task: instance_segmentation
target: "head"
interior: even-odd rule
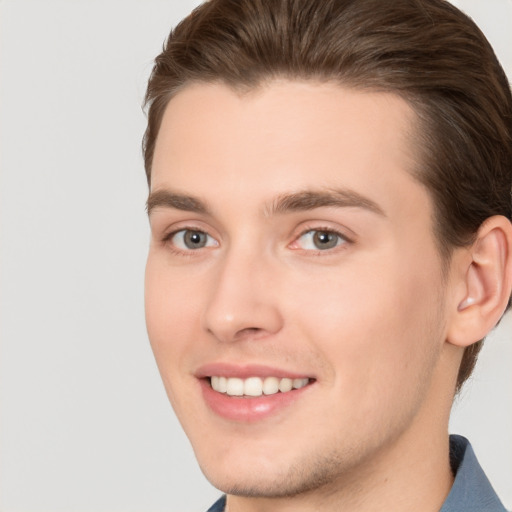
[[[398,351],[405,349],[418,383],[395,426],[387,430],[389,444],[411,422],[433,390],[422,389],[421,382],[429,382],[444,368],[444,347],[428,341],[446,338],[449,329],[444,307],[454,296],[444,293],[454,278],[453,260],[463,261],[480,238],[511,217],[512,99],[506,77],[485,37],[471,20],[444,0],[209,0],[173,29],[155,65],[147,87],[148,126],[144,139],[145,167],[152,194],[148,205],[154,212],[163,205],[195,216],[192,232],[183,219],[154,221],[158,232],[167,222],[179,227],[165,237],[186,252],[195,244],[200,250],[191,275],[181,256],[151,256],[148,265],[148,327],[162,375],[173,405],[182,411],[185,429],[203,429],[208,438],[207,418],[182,403],[165,362],[176,355],[165,348],[165,332],[158,328],[157,301],[167,302],[165,286],[157,291],[153,283],[169,280],[167,289],[187,290],[189,278],[214,290],[203,310],[194,300],[195,290],[176,297],[168,344],[175,335],[196,339],[204,337],[203,355],[209,352],[207,341],[232,347],[230,361],[265,359],[256,346],[262,346],[290,371],[309,360],[318,386],[340,385],[335,366],[350,363],[343,381],[353,368],[365,368],[364,354],[352,342],[358,335],[367,340],[381,337],[376,329],[389,329],[390,336],[401,330],[404,339],[421,338],[416,348],[405,343],[392,349],[371,348],[379,356],[367,365],[369,374],[384,383],[396,369]],[[341,202],[365,213],[354,221],[384,252],[369,265],[375,272],[352,268],[359,281],[333,279],[334,292],[323,293],[316,320],[328,326],[341,309],[354,319],[362,312],[353,305],[367,303],[368,319],[352,325],[344,316],[334,327],[347,328],[347,350],[338,361],[331,345],[297,347],[296,357],[281,339],[314,337],[313,326],[304,320],[304,330],[286,331],[285,315],[298,320],[293,325],[301,327],[301,310],[314,311],[317,289],[303,276],[337,271],[338,259],[294,273],[295,264],[286,264],[277,272],[269,251],[255,260],[236,243],[228,219],[246,219],[248,232],[253,224],[248,212],[258,196],[268,216],[257,225],[261,236],[275,214],[316,210],[331,220],[325,225],[308,225],[286,246],[297,254],[318,243],[345,245],[351,233],[336,234],[335,223],[325,211]],[[261,280],[249,283],[258,298],[268,286],[269,303],[283,301],[283,308],[271,308],[256,299],[246,307],[256,315],[238,325],[215,323],[237,281],[226,269],[247,279],[257,274]],[[301,162],[324,157],[326,173],[318,178],[332,191],[337,178],[332,168],[331,148],[339,145],[347,151],[336,156],[368,171],[364,182],[340,165],[341,196],[312,191],[312,177],[299,170]],[[397,231],[410,262],[422,255],[421,267],[394,288],[402,262],[390,257],[381,231],[371,234],[382,218],[395,216],[410,223]],[[468,341],[467,330],[454,344],[465,347],[450,390],[437,389],[438,395],[459,390],[473,369],[483,336]],[[262,153],[280,161],[272,175],[249,170],[229,168],[234,159],[244,157],[233,148],[233,159],[222,152],[232,139],[257,161]],[[204,381],[211,368],[199,357],[184,357],[182,366]],[[393,187],[383,206],[358,192],[371,185],[382,190]],[[360,411],[352,420],[361,423],[373,404],[367,393],[353,395]],[[355,442],[345,452],[324,460],[324,467],[348,460],[359,445]],[[192,193],[195,169],[211,166],[212,174],[200,176],[199,197]],[[389,292],[389,306],[403,312],[380,319],[379,299],[383,302]],[[209,156],[192,166],[179,150],[195,151]],[[285,146],[294,154],[305,152],[301,161],[291,159],[290,172],[278,175],[286,167]],[[239,261],[226,252],[221,266],[222,246],[238,247],[245,259]],[[294,140],[281,140],[281,151],[271,143],[302,124]],[[243,443],[247,425],[242,421],[230,434]],[[185,333],[176,323],[192,324],[196,319],[202,332]],[[257,450],[274,447],[256,428]],[[256,151],[237,135],[252,130]],[[500,243],[497,236],[479,244],[481,251]],[[243,182],[255,193],[238,202],[230,197],[244,197]],[[201,199],[219,183],[218,206],[214,195]],[[179,194],[158,194],[176,183]],[[364,389],[367,382],[354,374],[351,381]],[[254,272],[244,273],[243,262],[251,261]],[[286,122],[286,114],[300,113],[294,123]],[[323,134],[312,149],[305,141],[315,139],[317,133]],[[399,394],[405,380],[395,382],[394,394]],[[221,352],[211,351],[210,361],[219,360]],[[405,172],[394,177],[393,162]],[[362,241],[360,264],[368,254]],[[509,270],[503,289],[510,294]],[[374,438],[374,456],[383,439]],[[265,204],[266,190],[277,193]],[[283,129],[268,139],[274,125]],[[351,290],[351,296],[343,298],[342,287]],[[471,300],[460,303],[460,311],[471,305]],[[351,156],[351,149],[360,145],[361,151]],[[347,124],[338,126],[334,113]],[[307,193],[294,191],[297,182]],[[386,161],[380,166],[378,148]],[[210,128],[216,115],[218,130]],[[161,178],[168,169],[174,169],[169,177]],[[318,337],[330,338],[321,328]],[[372,418],[384,425],[386,417]],[[319,470],[317,482],[327,477]],[[269,370],[253,368],[256,375]],[[424,217],[416,217],[416,205]],[[420,298],[417,290],[429,290]]]
[[[471,244],[480,225],[489,217],[500,214],[512,219],[512,101],[508,81],[484,35],[469,18],[445,1],[401,0],[391,4],[380,0],[307,2],[299,1],[232,0],[205,2],[172,31],[162,52],[157,58],[147,89],[148,124],[143,143],[146,174],[150,184],[153,155],[162,117],[169,102],[178,91],[193,83],[222,83],[237,90],[253,89],[274,78],[309,79],[332,82],[355,89],[391,92],[405,99],[415,112],[417,125],[415,145],[419,160],[413,174],[430,192],[434,205],[434,228],[441,255],[448,262],[453,248]],[[481,340],[466,348],[456,385],[459,390],[473,370],[481,345]]]

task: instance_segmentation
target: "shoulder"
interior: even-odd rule
[[[224,495],[210,507],[207,511],[208,512],[224,512],[225,508],[226,500],[226,496]]]
[[[469,441],[461,436],[452,435],[450,438],[450,459],[455,478],[453,486],[440,512],[480,512],[485,510],[487,512],[507,512],[491,485],[479,463]]]

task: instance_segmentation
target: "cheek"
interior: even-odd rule
[[[187,371],[187,354],[190,347],[198,337],[194,330],[198,323],[191,296],[186,293],[187,288],[176,274],[162,261],[158,257],[154,257],[150,254],[146,267],[145,282],[145,309],[147,330],[151,346],[168,398],[180,421],[188,416],[198,417],[192,407],[195,402],[190,385],[191,374]]]
[[[436,341],[441,338],[436,328],[439,323],[439,307],[436,290],[430,277],[435,274],[427,270],[424,274],[408,270],[405,264],[386,265],[386,257],[370,262],[365,262],[360,271],[352,265],[348,271],[333,271],[329,279],[322,280],[303,278],[299,288],[302,292],[293,294],[293,315],[316,348],[321,351],[324,360],[331,361],[338,381],[359,385],[361,389],[395,382],[397,386],[417,375],[424,365],[431,364],[425,355],[435,351]],[[431,280],[426,282],[428,274]]]
[[[191,295],[186,293],[186,289],[174,273],[169,271],[166,265],[150,254],[146,267],[145,282],[145,308],[146,322],[149,339],[158,365],[162,373],[164,366],[178,365],[187,340],[191,337],[189,332],[192,326],[197,325],[197,318],[194,322],[194,307]]]

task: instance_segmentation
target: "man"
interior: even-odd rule
[[[507,80],[484,36],[468,18],[443,0],[212,0],[199,7],[173,31],[156,63],[148,85],[149,120],[143,147],[149,186],[148,210],[152,234],[146,274],[146,315],[150,340],[170,400],[207,478],[226,494],[210,510],[249,511],[504,511],[466,439],[448,436],[448,421],[453,397],[470,374],[483,338],[496,325],[509,304],[512,282],[511,174],[512,170],[512,100]]]

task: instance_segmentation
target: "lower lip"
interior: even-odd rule
[[[208,379],[201,379],[200,382],[204,399],[209,408],[217,415],[229,420],[247,423],[259,421],[278,413],[280,411],[289,406],[302,396],[311,386],[310,383],[302,388],[283,393],[279,392],[271,395],[263,395],[259,397],[242,397],[230,396],[226,394],[217,392],[213,390]]]

